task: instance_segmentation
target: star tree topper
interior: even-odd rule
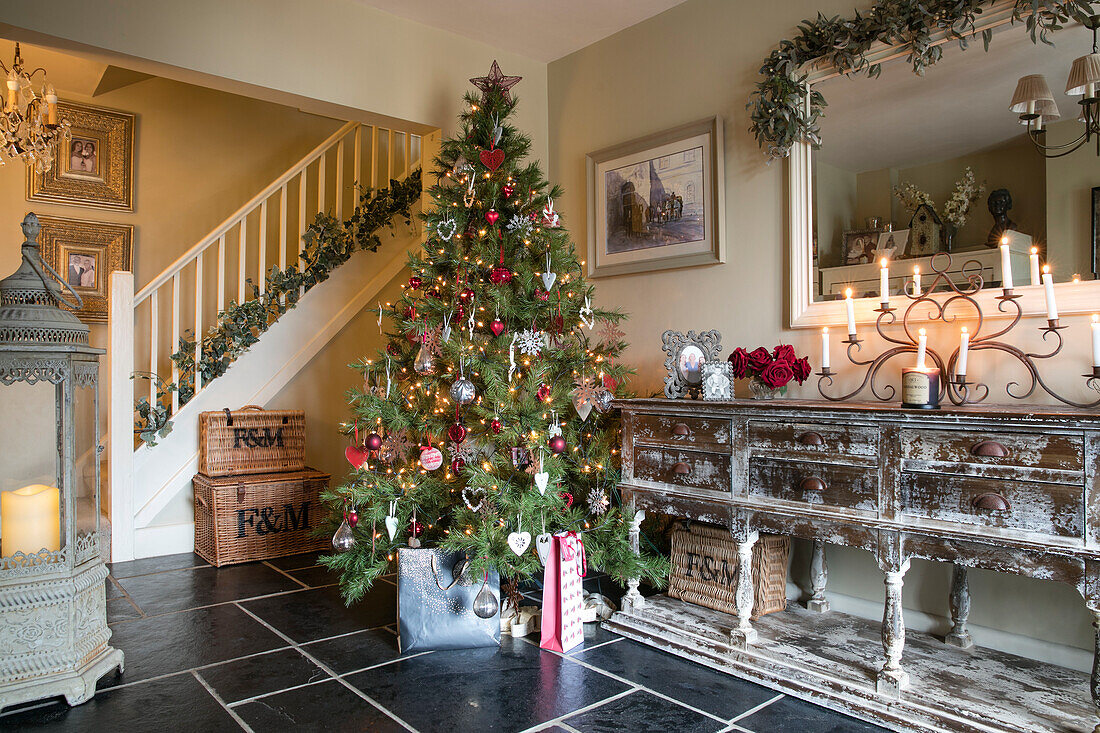
[[[512,101],[509,90],[523,78],[519,76],[509,76],[503,75],[496,60],[494,60],[488,75],[481,77],[471,78],[470,81],[476,87],[481,90],[483,94],[482,99],[485,100],[490,90],[494,87],[499,88],[505,101],[511,103]]]

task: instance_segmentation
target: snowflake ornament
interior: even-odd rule
[[[515,214],[510,220],[506,227],[509,232],[518,236],[526,238],[530,235],[533,229],[534,225],[530,218],[523,216],[519,214]]]
[[[442,356],[442,344],[444,340],[442,337],[443,329],[443,325],[439,325],[426,331],[422,335],[423,343],[426,349],[439,358]]]
[[[543,335],[541,331],[533,330],[525,330],[518,333],[516,341],[516,345],[523,354],[530,356],[538,356],[542,350],[544,343]]]
[[[465,464],[470,464],[476,461],[480,452],[479,446],[473,441],[464,441],[461,443],[450,443],[448,449],[451,456],[452,460],[461,459]]]
[[[597,516],[603,515],[608,509],[610,505],[610,500],[604,487],[600,486],[591,490],[587,501],[590,512]]]
[[[599,342],[601,346],[609,348],[614,346],[622,341],[626,334],[613,321],[605,320],[602,325],[599,332]]]
[[[413,442],[409,439],[406,431],[402,430],[390,431],[384,439],[379,454],[380,459],[384,462],[391,465],[405,456],[413,448]]]
[[[574,380],[575,387],[574,392],[574,402],[584,404],[595,405],[597,395],[600,389],[596,380],[583,377],[579,377]]]

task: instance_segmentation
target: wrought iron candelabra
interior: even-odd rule
[[[985,315],[975,297],[984,285],[980,262],[968,260],[961,269],[966,284],[961,286],[949,276],[952,260],[950,254],[941,251],[932,258],[931,266],[934,276],[931,286],[919,293],[912,292],[907,284],[904,293],[909,302],[900,319],[901,333],[895,336],[885,332],[886,328],[899,323],[897,309],[885,303],[874,311],[879,314],[874,325],[879,336],[891,346],[872,359],[860,359],[863,340],[853,333],[846,340],[848,360],[854,365],[865,369],[863,381],[847,394],[835,395],[827,391],[834,383],[835,370],[824,366],[818,373],[818,392],[829,401],[846,401],[869,388],[874,398],[885,402],[894,400],[897,392],[893,386],[875,381],[885,364],[901,354],[916,353],[918,344],[909,321],[921,315],[921,321],[955,323],[961,315],[969,315],[977,320],[969,339],[969,351],[999,351],[1011,356],[1027,369],[1027,382],[1009,381],[1004,389],[1010,398],[1026,400],[1039,388],[1062,403],[1079,408],[1100,408],[1100,398],[1091,402],[1079,402],[1066,398],[1051,388],[1042,377],[1038,364],[1059,354],[1064,344],[1061,332],[1065,327],[1056,319],[1048,319],[1040,329],[1044,342],[1051,342],[1051,348],[1045,353],[1028,352],[1000,339],[1016,327],[1023,315],[1018,299],[1022,296],[1007,287],[997,297],[997,310],[1011,318],[1007,326],[988,334],[984,333]],[[956,348],[946,360],[934,349],[926,348],[926,356],[940,371],[940,402],[946,397],[955,405],[979,403],[989,396],[989,387],[981,382],[968,380],[966,374],[954,374],[961,348]],[[1084,375],[1087,387],[1100,393],[1100,367],[1093,365],[1092,372]],[[931,297],[938,289],[940,298]]]

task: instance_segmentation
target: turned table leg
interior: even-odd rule
[[[907,558],[903,563],[884,568],[886,593],[882,632],[882,639],[886,660],[878,674],[877,690],[880,694],[896,697],[900,696],[901,691],[908,687],[909,677],[901,666],[905,637],[902,603],[903,578],[911,563]]]
[[[640,579],[635,577],[627,580],[628,591],[622,600],[623,611],[628,613],[645,605],[645,599],[638,590]],[[645,510],[638,510],[631,521],[628,536],[632,551],[636,554],[640,554],[640,526],[645,517]]]
[[[950,595],[950,607],[953,626],[950,632],[945,636],[945,643],[964,649],[971,648],[975,644],[966,628],[971,602],[968,581],[968,569],[964,566],[955,563],[953,567],[952,581]]]
[[[757,631],[752,627],[751,620],[755,596],[752,576],[753,550],[759,536],[757,532],[753,531],[745,534],[743,538],[736,538],[738,555],[738,568],[736,582],[735,600],[737,611],[737,626],[731,632],[731,644],[740,648],[745,648],[757,640]]]
[[[810,568],[810,579],[812,595],[807,604],[807,610],[822,613],[830,611],[830,605],[824,594],[828,577],[828,569],[825,551],[825,543],[819,540],[814,540]]]

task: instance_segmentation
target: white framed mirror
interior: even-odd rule
[[[1025,316],[1046,317],[1047,307],[1042,284],[1032,284],[1033,264],[1051,266],[1060,314],[1093,314],[1100,306],[1100,286],[1094,230],[1093,187],[1100,187],[1100,159],[1094,142],[1060,158],[1045,158],[1034,144],[1028,128],[1009,107],[1021,76],[1044,74],[1061,116],[1047,122],[1040,141],[1048,145],[1072,140],[1082,133],[1080,97],[1063,94],[1074,59],[1091,52],[1093,31],[1075,23],[1053,35],[1054,46],[1032,42],[1021,23],[1011,24],[1013,0],[1000,0],[980,16],[967,51],[941,33],[933,41],[943,46],[943,57],[920,76],[913,73],[906,48],[879,44],[868,53],[869,63],[882,65],[880,77],[846,76],[819,62],[803,69],[812,88],[826,97],[819,151],[804,143],[794,145],[789,156],[790,326],[797,328],[836,326],[846,321],[845,292],[852,289],[857,323],[874,323],[882,297],[881,258],[888,257],[887,289],[893,307],[904,307],[918,267],[925,288],[931,281],[931,255],[938,250],[952,253],[951,278],[961,284],[972,272],[979,271],[985,284],[977,299],[988,317],[998,317],[996,297],[1003,286],[1007,264]],[[988,52],[982,50],[982,30],[994,33]]]

